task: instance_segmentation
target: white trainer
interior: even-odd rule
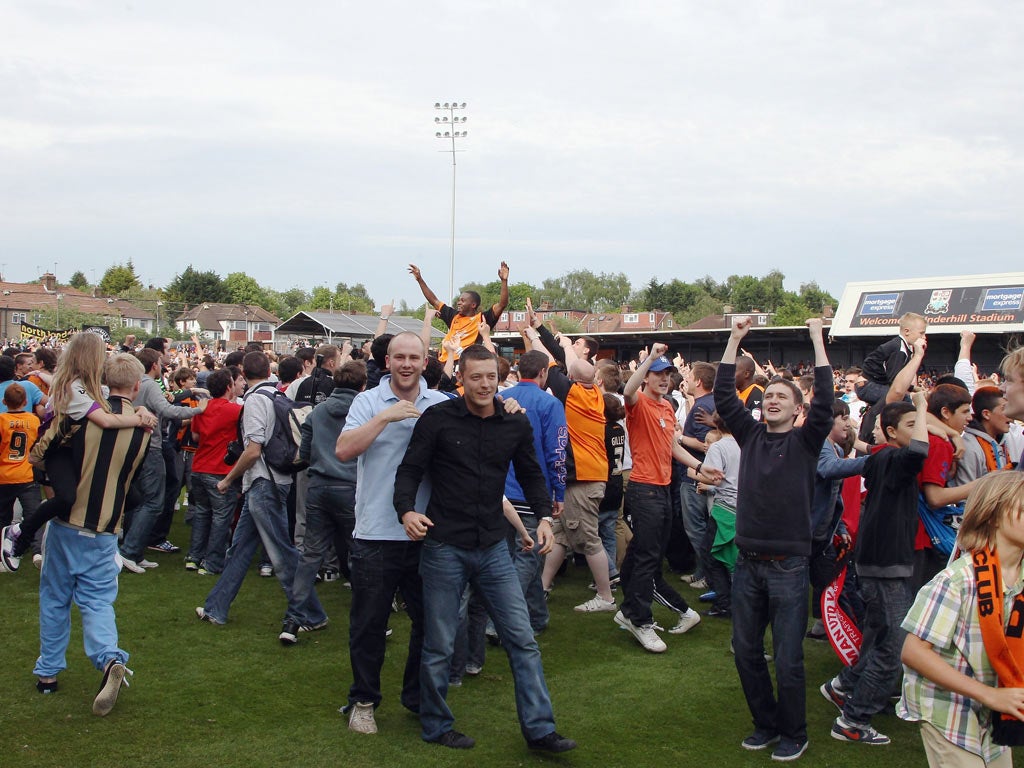
[[[667,631],[672,634],[681,634],[685,633],[701,622],[701,615],[690,607],[685,613],[681,614],[677,624]]]
[[[596,596],[581,604],[574,607],[575,612],[609,612],[617,610],[615,601],[606,601],[599,596]]]
[[[645,650],[654,653],[661,653],[667,650],[667,646],[658,635],[654,629],[653,623],[648,625],[638,626],[634,624],[619,611],[615,615],[614,619],[617,624],[631,633],[635,637]]]
[[[349,730],[359,733],[368,734],[373,734],[377,733],[377,727],[374,716],[374,707],[372,703],[366,703],[356,702],[351,708],[349,718]]]

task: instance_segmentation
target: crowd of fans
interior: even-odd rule
[[[377,334],[362,347],[323,345],[278,357],[256,344],[220,354],[158,338],[108,351],[95,333],[78,333],[63,346],[11,344],[0,358],[0,524],[3,528],[2,570],[16,572],[27,555],[41,569],[38,691],[55,693],[68,641],[70,603],[81,608],[86,653],[103,677],[92,711],[107,715],[131,674],[113,621],[119,571],[143,576],[162,564],[146,553],[180,554],[185,569],[212,579],[197,618],[222,626],[258,551],[260,576],[278,578],[287,601],[279,641],[286,646],[329,625],[315,583],[340,579],[352,590],[348,623],[352,684],[344,710],[354,733],[375,734],[388,623],[396,606],[407,612],[412,627],[399,702],[420,717],[423,740],[452,748],[471,748],[474,739],[455,730],[447,690],[482,670],[487,635],[500,642],[511,661],[520,726],[529,748],[558,753],[577,746],[557,731],[536,637],[551,621],[546,598],[574,558],[589,569],[594,595],[573,610],[608,616],[650,654],[670,649],[660,632],[682,636],[707,619],[731,622],[736,669],[755,729],[740,745],[784,761],[800,759],[808,745],[803,643],[830,639],[840,652],[835,677],[814,686],[839,710],[830,734],[836,740],[882,746],[890,741],[872,722],[886,711],[919,722],[929,765],[1011,765],[1009,747],[1024,738],[1024,570],[1024,474],[1018,473],[1024,441],[1024,351],[1010,352],[998,373],[983,376],[970,361],[974,334],[965,331],[953,372],[926,369],[926,319],[910,313],[900,318],[899,332],[856,367],[834,370],[826,356],[821,320],[807,320],[815,360],[779,369],[741,349],[751,321],[736,317],[721,361],[687,361],[658,342],[629,362],[608,359],[594,339],[553,333],[527,303],[522,353],[514,364],[496,353],[489,333],[508,304],[508,266],[500,265],[500,300],[488,308],[469,290],[452,307],[437,299],[414,264],[409,269],[430,305],[421,333],[386,334],[391,307],[383,307]],[[187,548],[168,541],[174,514],[183,508],[191,529]],[[439,351],[429,349],[434,316],[449,328]],[[700,591],[699,611],[672,584],[680,579]],[[655,608],[675,617],[666,631],[655,621]]]

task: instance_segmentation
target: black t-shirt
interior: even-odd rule
[[[314,368],[311,374],[299,384],[295,398],[296,402],[308,402],[315,406],[327,399],[335,388],[333,376],[330,372],[319,366]]]

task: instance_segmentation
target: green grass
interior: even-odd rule
[[[69,766],[297,766],[509,766],[550,764],[568,766],[771,766],[769,752],[746,753],[738,744],[752,728],[729,651],[729,622],[707,619],[685,636],[663,635],[670,649],[663,655],[648,654],[606,614],[574,614],[571,606],[589,597],[587,571],[573,568],[557,585],[550,602],[552,623],[539,639],[559,730],[581,743],[576,751],[557,757],[529,753],[519,732],[509,669],[503,651],[489,647],[484,672],[448,694],[458,728],[478,740],[472,751],[451,751],[421,742],[417,720],[397,703],[409,624],[404,614],[393,617],[383,682],[384,702],[376,713],[380,734],[368,737],[350,733],[338,709],[345,701],[351,679],[347,651],[347,617],[350,593],[337,582],[318,586],[332,623],[325,631],[302,636],[298,646],[283,648],[276,639],[286,602],[276,580],[250,573],[232,609],[229,623],[221,628],[198,622],[194,614],[214,580],[183,571],[181,556],[147,554],[161,566],[143,576],[123,574],[116,608],[122,646],[130,652],[135,676],[108,718],[93,717],[90,707],[100,678],[82,652],[79,616],[75,610],[67,670],[60,677],[60,692],[49,696],[37,695],[31,670],[38,651],[38,573],[28,558],[18,573],[0,576],[5,618],[3,664],[0,668],[0,764],[21,768]],[[799,765],[860,768],[923,765],[925,761],[916,726],[890,717],[877,717],[876,726],[894,740],[887,748],[838,743],[828,735],[836,710],[817,693],[816,686],[836,672],[840,663],[826,644],[806,642],[810,747]],[[189,530],[178,524],[171,540],[184,544]],[[655,617],[664,625],[672,617],[656,606]],[[683,595],[697,603],[694,591],[682,586]]]

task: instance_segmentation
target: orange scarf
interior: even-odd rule
[[[998,554],[987,548],[973,553],[972,557],[976,580],[979,621],[986,653],[997,675],[999,687],[1024,688],[1024,605],[1024,594],[1017,594],[1012,605],[1008,623],[1004,622],[1003,584]],[[995,743],[1010,746],[1024,746],[1024,723],[1012,716],[993,712],[993,739]]]

